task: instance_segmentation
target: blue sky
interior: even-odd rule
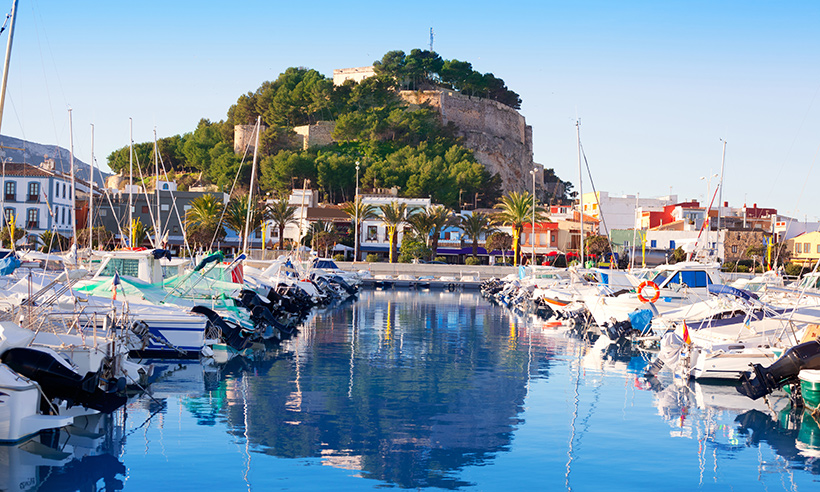
[[[334,68],[368,65],[391,49],[427,48],[431,26],[436,31],[434,49],[444,58],[470,61],[476,70],[495,73],[523,98],[522,113],[533,128],[535,161],[555,169],[560,178],[578,183],[575,119],[581,119],[581,138],[597,189],[616,194],[667,195],[670,191],[683,199],[704,199],[707,184],[698,178],[720,171],[722,140],[728,141],[723,198],[733,206],[756,203],[812,222],[820,217],[814,186],[820,137],[819,2],[640,2],[636,1],[444,2],[417,1],[407,5],[378,2],[267,2],[155,1],[129,2],[20,0],[2,133],[43,143],[69,145],[67,107],[73,108],[75,154],[89,163],[93,122],[97,162],[104,165],[109,152],[128,144],[128,118],[133,118],[135,142],[150,141],[155,127],[159,137],[192,131],[201,117],[220,121],[237,98],[292,66],[306,66],[331,76]],[[584,191],[590,191],[589,179],[584,177]]]

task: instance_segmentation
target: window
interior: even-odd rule
[[[676,244],[674,240],[670,240],[670,241],[669,245],[670,249],[676,249]]]
[[[4,211],[4,225],[12,220],[15,216],[15,209],[13,208],[5,208]]]
[[[685,285],[691,288],[698,288],[707,287],[710,282],[709,278],[705,271],[683,271],[675,274],[669,282],[667,287],[671,287],[675,285]]]
[[[145,214],[149,213],[149,207],[146,205],[145,205],[141,207],[141,211],[144,215]]]
[[[161,211],[169,211],[170,208],[168,204],[162,204],[160,207]]]
[[[551,235],[551,243],[555,243],[556,241],[556,235],[557,234],[553,233]]]
[[[62,185],[62,196],[65,198],[67,196],[66,189],[66,185],[64,182]]]
[[[110,258],[101,272],[100,275],[107,276],[112,276],[116,273],[123,275],[127,275],[135,277],[138,277],[139,273],[139,259],[132,259]]]
[[[737,252],[737,245],[732,245],[731,250],[733,254],[736,254]]]
[[[13,202],[16,201],[16,181],[5,181],[5,201]]]
[[[27,214],[27,220],[26,229],[39,229],[39,209],[28,209]]]
[[[55,183],[55,198],[59,198],[60,196],[60,185],[59,183]]]
[[[173,226],[173,232],[174,234],[178,234],[179,232],[179,227],[177,226]]]
[[[66,223],[66,208],[62,208],[62,218],[61,223],[64,224]]]
[[[795,243],[795,254],[801,254],[802,252],[802,247],[801,243]]]
[[[655,240],[651,240],[650,243],[650,247],[654,248],[657,247],[657,241]]]
[[[162,187],[163,190],[168,190],[169,188],[169,187],[168,183],[164,183]]]
[[[99,211],[99,215],[102,216],[107,216],[107,211],[106,209],[102,209]]]
[[[816,249],[817,249],[817,253],[820,254],[820,243],[818,243]]]
[[[809,254],[811,251],[810,243],[804,243],[803,246],[803,251],[807,254]]]
[[[28,202],[38,202],[39,196],[39,182],[30,182],[28,189]]]
[[[368,226],[367,229],[367,233],[366,240],[369,241],[377,241],[378,235],[378,230],[377,226]]]

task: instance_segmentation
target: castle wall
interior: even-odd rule
[[[502,177],[504,191],[528,191],[532,189],[530,171],[534,168],[532,145],[532,128],[526,124],[525,118],[513,108],[492,100],[465,96],[453,91],[430,90],[432,91],[400,91],[400,97],[414,107],[425,103],[440,113],[444,124],[451,122],[456,125],[466,147],[473,151],[477,161],[484,165],[492,174],[498,173]],[[543,188],[542,179],[537,179],[537,188]]]
[[[256,138],[254,132],[256,125],[235,125],[234,130],[234,152],[238,154],[244,153],[247,146],[249,155],[254,151]],[[262,125],[259,132],[263,133],[268,127],[264,125]]]
[[[319,121],[314,124],[294,127],[293,131],[302,138],[302,150],[306,150],[310,147],[320,145],[320,146],[332,144],[333,140],[331,135],[335,127],[335,122],[327,121]]]

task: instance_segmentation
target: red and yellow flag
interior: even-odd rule
[[[683,339],[685,343],[690,345],[692,344],[692,340],[689,333],[688,327],[684,319],[683,326]]]

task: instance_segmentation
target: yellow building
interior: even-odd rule
[[[806,266],[813,264],[820,259],[820,232],[812,232],[802,234],[786,241],[788,249],[791,253],[791,261]]]

